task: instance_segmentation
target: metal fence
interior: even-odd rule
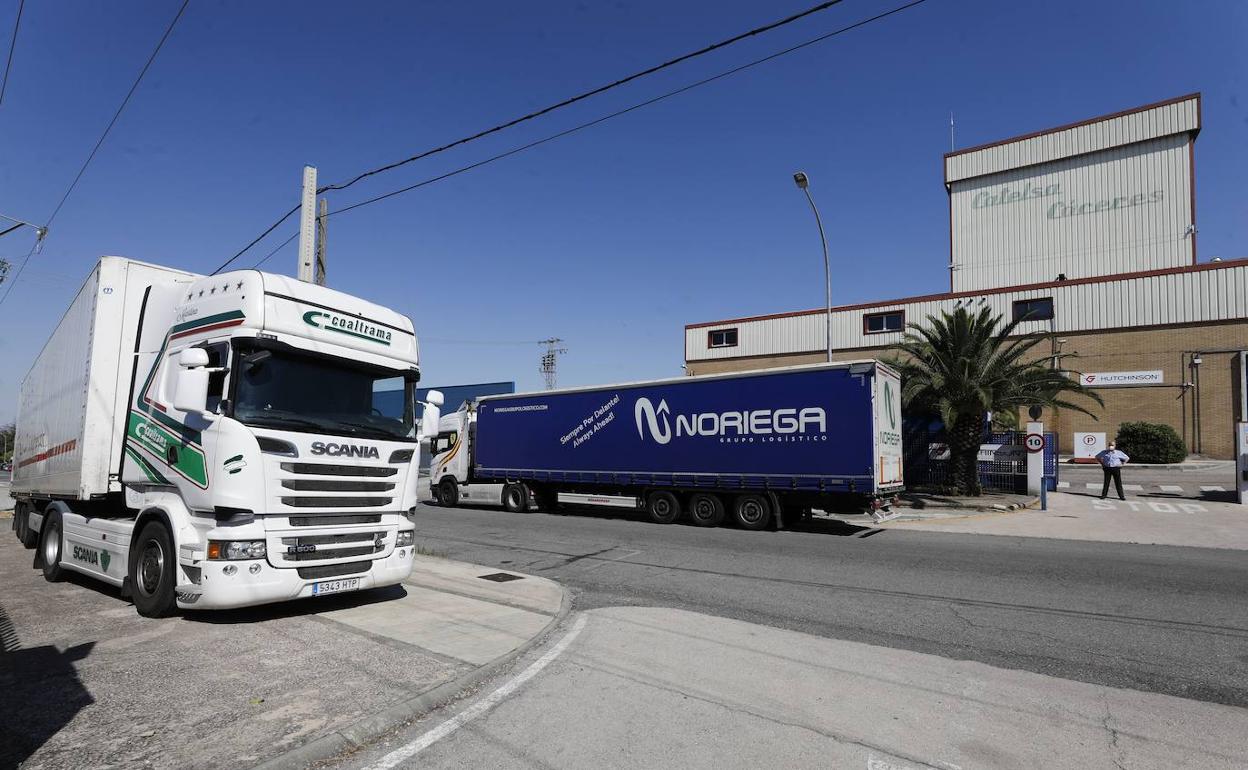
[[[1027,433],[1020,431],[986,432],[981,440],[978,467],[980,484],[984,489],[1024,494],[1026,490],[1027,476],[1027,452],[1024,444]],[[905,438],[905,479],[907,487],[949,486],[949,457],[948,446],[944,432],[920,429],[908,432]],[[1044,482],[1050,492],[1056,490],[1059,466],[1058,462],[1059,450],[1057,433],[1045,432],[1044,467]]]

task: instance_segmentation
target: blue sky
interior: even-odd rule
[[[815,226],[790,174],[804,168],[829,229],[835,303],[849,303],[944,290],[947,285],[948,212],[940,170],[953,110],[959,148],[1202,90],[1204,127],[1196,145],[1199,258],[1248,256],[1248,150],[1248,4],[1237,2],[1004,3],[987,0],[930,0],[919,7],[725,80],[481,169],[330,220],[330,285],[411,314],[423,340],[424,380],[431,384],[515,379],[523,390],[539,387],[537,339],[562,336],[561,385],[593,384],[680,374],[684,323],[822,305],[822,263]],[[445,142],[804,7],[811,2],[706,2],[264,3],[194,0],[0,315],[0,421],[13,417],[18,383],[98,255],[117,254],[209,272],[297,201],[302,165],[317,165],[323,184]],[[177,2],[29,0],[0,117],[0,212],[38,222],[47,218],[177,7]],[[368,181],[330,198],[332,209],[419,181],[900,4],[848,0],[831,10],[507,132]],[[0,239],[0,257],[23,257],[30,237],[15,233]],[[238,263],[248,268],[293,230],[293,222]],[[293,271],[294,244],[266,263],[266,270]],[[0,7],[0,34],[6,43],[17,6]]]

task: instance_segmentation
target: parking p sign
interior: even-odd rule
[[[1102,432],[1075,432],[1074,437],[1074,455],[1076,462],[1093,462],[1098,454],[1106,448],[1106,434]]]
[[[1024,444],[1028,452],[1035,453],[1042,451],[1045,445],[1045,440],[1042,434],[1036,433],[1030,433],[1025,437]]]

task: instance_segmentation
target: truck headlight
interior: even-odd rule
[[[207,559],[212,560],[248,560],[265,558],[267,552],[265,540],[254,540],[252,541],[209,541],[207,551]]]
[[[414,543],[414,530],[402,530],[397,533],[396,547],[411,547]]]

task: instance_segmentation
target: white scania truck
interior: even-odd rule
[[[144,616],[160,616],[181,609],[230,608],[395,584],[412,570],[418,451],[421,433],[435,433],[441,396],[431,394],[421,426],[415,424],[418,347],[411,320],[396,312],[336,291],[277,275],[248,271],[203,276],[117,257],[101,258],[25,378],[20,391],[12,484],[16,504],[13,528],[51,581],[70,569],[120,587]]]

